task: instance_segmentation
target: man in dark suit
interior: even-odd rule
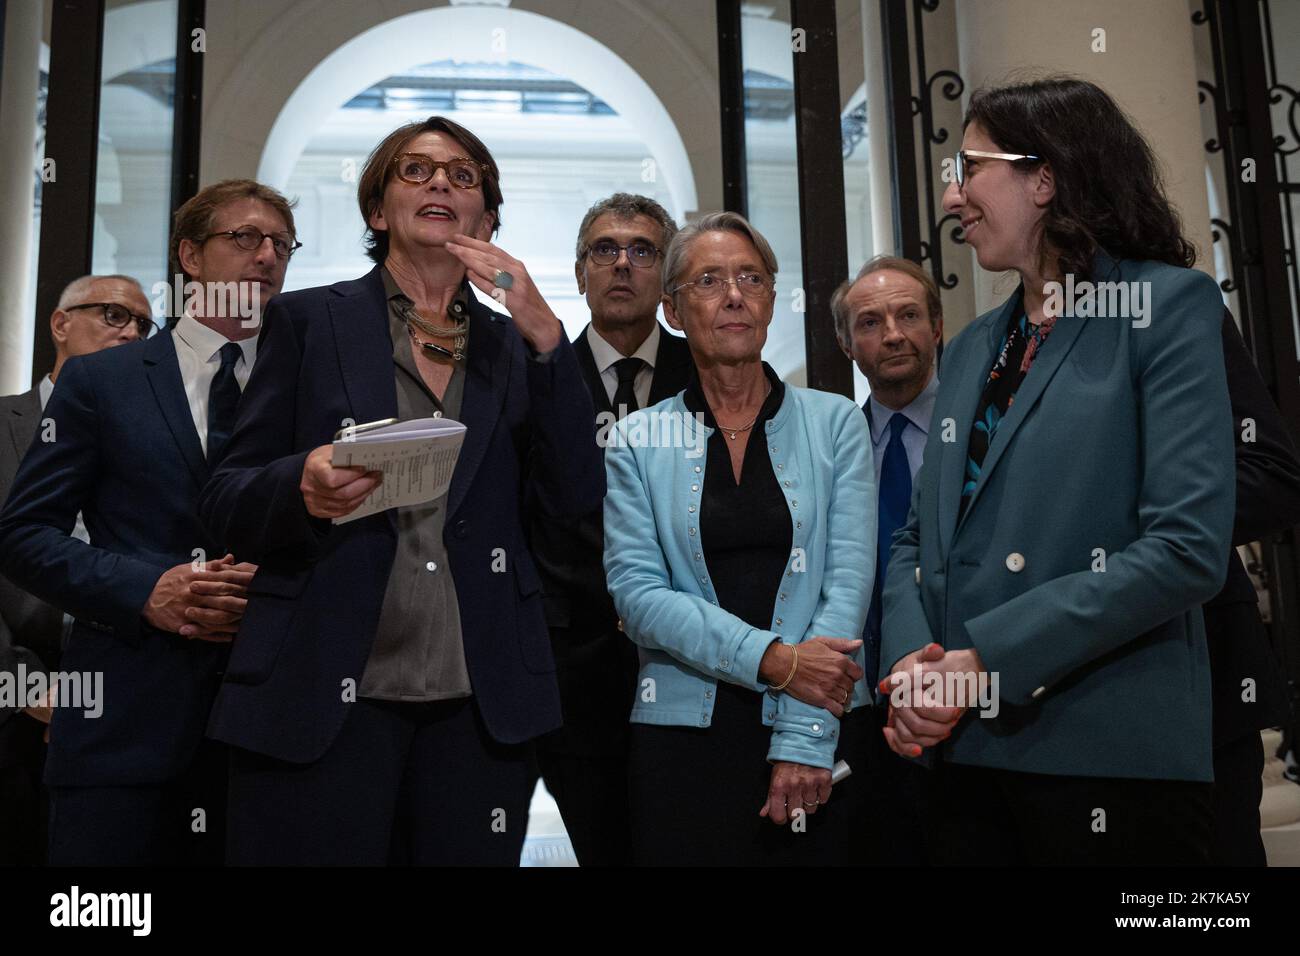
[[[618,617],[607,591],[603,563],[603,525],[600,507],[579,521],[559,521],[534,513],[530,532],[545,591],[545,604],[559,680],[565,726],[538,741],[538,763],[548,789],[555,798],[580,865],[626,865],[630,860],[627,778],[628,718],[635,690],[638,661],[635,646],[618,630]],[[685,388],[693,365],[685,339],[670,334],[655,318],[662,293],[662,257],[677,227],[663,206],[644,196],[618,193],[593,205],[579,228],[575,267],[576,281],[590,308],[592,322],[573,342],[596,412],[597,434],[607,433],[612,422],[637,409],[658,403]]]
[[[68,672],[102,675],[102,710],[97,714],[72,701],[55,701],[45,775],[51,794],[49,857],[51,864],[106,865],[220,862],[224,841],[225,754],[202,738],[206,719],[245,600],[242,594],[255,568],[237,564],[197,520],[197,497],[229,435],[242,386],[256,357],[257,305],[279,291],[294,241],[292,213],[283,197],[258,183],[238,179],[209,186],[177,211],[172,240],[173,266],[192,282],[176,326],[149,339],[67,361],[45,410],[51,440],[32,443],[0,519],[0,571],[43,600],[77,617],[60,664]],[[88,544],[71,534],[79,511],[90,535]],[[237,302],[206,291],[240,291]]]
[[[1225,310],[1222,331],[1229,394],[1234,420],[1237,493],[1233,535],[1226,582],[1221,592],[1203,606],[1212,680],[1214,785],[1211,860],[1215,865],[1264,866],[1267,861],[1260,833],[1260,806],[1264,757],[1259,730],[1286,723],[1288,716],[1287,687],[1259,613],[1256,593],[1235,548],[1300,523],[1300,461],[1286,426],[1257,371],[1231,315]]]
[[[866,263],[854,278],[844,282],[832,297],[831,308],[840,345],[867,379],[872,391],[863,406],[871,431],[878,500],[876,580],[863,636],[866,681],[874,689],[880,676],[881,592],[894,532],[906,521],[912,483],[921,466],[939,384],[936,355],[943,338],[943,311],[937,287],[927,270],[906,259],[879,255]],[[925,862],[923,815],[929,782],[924,768],[891,752],[880,732],[870,735],[865,770],[871,782],[872,812],[864,827],[864,859],[873,862],[917,865]],[[889,708],[883,699],[873,710],[878,732],[886,723]]]
[[[0,397],[0,506],[7,498],[21,460],[40,431],[43,411],[65,362],[71,357],[88,354],[146,337],[152,325],[148,300],[136,279],[120,275],[79,277],[64,289],[49,325],[56,352],[55,367],[35,386],[23,394]],[[45,794],[41,781],[45,756],[44,731],[53,711],[48,698],[35,706],[0,707],[0,864],[38,864],[46,859]],[[0,576],[0,674],[49,674],[58,668],[68,618],[60,611]],[[85,541],[86,531],[78,515],[74,535]]]

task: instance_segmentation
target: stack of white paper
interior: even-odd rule
[[[332,465],[337,466],[358,466],[383,473],[383,481],[357,509],[347,516],[334,519],[334,523],[341,524],[394,507],[423,503],[436,499],[447,492],[466,431],[464,424],[445,418],[424,418],[356,431],[346,430],[333,443]]]

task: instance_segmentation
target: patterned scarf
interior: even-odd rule
[[[1013,318],[1005,332],[999,353],[991,369],[983,390],[971,431],[959,513],[960,519],[978,482],[984,460],[993,441],[999,424],[1014,402],[1015,395],[1056,322],[1056,316],[1047,317],[1039,326],[1030,323],[1023,312],[1018,318]]]

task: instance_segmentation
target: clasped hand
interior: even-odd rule
[[[258,567],[248,562],[236,563],[233,555],[228,554],[219,559],[201,564],[181,564],[167,570],[157,581],[141,613],[144,619],[157,629],[192,639],[223,643],[232,641],[247,604],[247,588]]]
[[[886,740],[893,751],[904,757],[919,757],[923,748],[935,746],[947,739],[968,708],[969,702],[946,699],[939,705],[922,703],[921,689],[926,686],[925,675],[936,672],[940,678],[939,687],[954,686],[943,677],[948,673],[981,675],[985,670],[977,651],[973,649],[948,651],[935,642],[898,660],[889,675],[881,680],[878,689],[882,694],[891,695],[888,720],[883,732]],[[904,690],[901,694],[891,694],[895,689]]]
[[[838,719],[849,706],[855,682],[863,676],[863,670],[848,656],[860,648],[863,641],[821,636],[816,636],[797,645],[797,652],[793,646],[774,641],[769,645],[760,662],[759,679],[770,686],[782,685],[793,668],[795,674],[782,691],[801,701],[828,711]]]

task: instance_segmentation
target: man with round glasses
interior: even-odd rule
[[[122,275],[87,276],[74,280],[63,291],[49,325],[57,356],[52,370],[27,392],[0,398],[0,504],[7,498],[23,455],[41,432],[43,411],[64,363],[71,357],[89,354],[147,337],[153,326],[146,294],[135,279]],[[44,731],[53,712],[48,697],[34,705],[0,709],[0,865],[34,865],[44,862],[46,849],[42,805],[46,797],[41,781],[45,759]],[[62,641],[73,619],[0,575],[0,673],[18,674],[20,664],[29,676],[58,669]],[[74,534],[84,541],[88,535],[78,514]]]
[[[628,727],[638,665],[635,647],[619,632],[617,615],[608,594],[603,566],[603,524],[600,510],[575,523],[536,515],[531,528],[535,556],[543,577],[547,615],[557,667],[565,726],[538,741],[539,767],[549,790],[556,799],[580,865],[627,865],[631,860],[627,779]],[[661,257],[678,228],[662,205],[644,196],[618,193],[595,204],[585,215],[578,233],[574,276],[591,312],[591,323],[573,342],[595,409],[598,436],[626,414],[668,398],[686,387],[692,360],[685,339],[671,334],[656,320],[662,292]]]
[[[62,655],[62,670],[102,675],[99,713],[58,700],[51,721],[45,776],[50,792],[49,863],[56,865],[220,864],[224,851],[227,754],[223,745],[204,738],[205,729],[256,567],[236,559],[198,519],[198,496],[231,437],[241,394],[255,363],[260,308],[280,290],[296,240],[291,205],[278,192],[252,180],[227,180],[205,188],[176,211],[171,248],[173,268],[187,290],[174,326],[141,342],[66,360],[44,413],[43,432],[21,464],[0,519],[0,570],[20,586],[76,618]],[[142,294],[115,298],[111,286],[98,282],[55,315],[54,334],[113,334],[135,339],[149,310]],[[78,512],[84,514],[89,541],[70,535]]]

